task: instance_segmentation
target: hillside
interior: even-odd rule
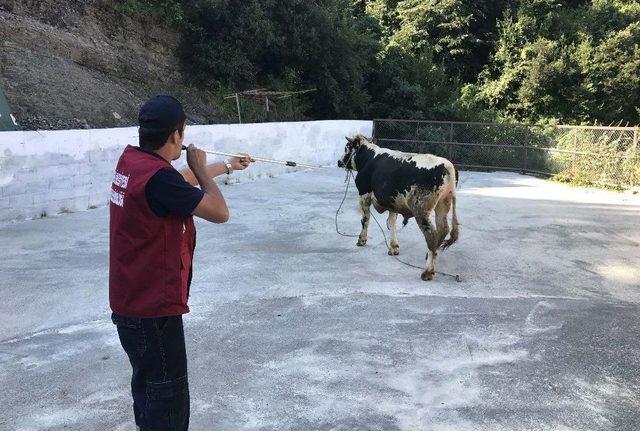
[[[243,100],[243,120],[254,122],[305,119],[416,118],[440,120],[639,125],[640,119],[640,0],[321,0],[65,0],[0,0],[0,84],[23,128],[103,127],[134,124],[137,107],[149,95],[167,91],[183,99],[190,114],[206,123],[236,121],[235,104],[222,98],[226,94],[250,89],[291,90],[316,89],[303,96],[276,101],[275,109],[265,110],[265,99]]]
[[[95,0],[76,0],[61,2],[50,0],[0,0],[0,84],[21,127],[25,129],[50,129],[112,127],[132,125],[136,122],[137,110],[143,100],[150,95],[167,91],[180,95],[191,114],[200,120],[210,122],[215,119],[216,111],[203,98],[187,90],[185,74],[178,57],[181,35],[175,31],[152,23],[137,22],[116,13],[109,1]]]

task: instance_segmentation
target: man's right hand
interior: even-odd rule
[[[191,143],[187,149],[187,162],[200,187],[204,193],[203,197],[193,212],[194,215],[215,223],[225,223],[229,218],[229,211],[223,196],[219,189],[207,171],[207,154],[202,150],[197,148]]]
[[[207,154],[202,150],[196,147],[192,144],[190,144],[187,149],[187,162],[189,167],[194,173],[199,172],[206,172],[207,162]]]

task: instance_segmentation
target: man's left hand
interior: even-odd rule
[[[241,153],[242,157],[234,157],[229,159],[229,163],[232,165],[232,169],[235,170],[243,170],[247,168],[251,163],[255,162],[255,161],[252,157],[247,154]]]

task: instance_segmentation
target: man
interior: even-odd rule
[[[179,101],[169,96],[156,96],[145,102],[139,113],[139,147],[127,146],[118,162],[111,190],[109,295],[113,321],[116,325],[121,344],[129,358],[133,370],[131,384],[135,420],[140,430],[187,430],[189,421],[189,398],[186,355],[182,315],[190,311],[187,303],[192,273],[192,262],[196,236],[193,215],[215,223],[225,223],[230,215],[223,196],[212,178],[222,174],[245,169],[253,160],[248,156],[207,165],[205,152],[190,145],[187,150],[188,168],[178,171],[170,163],[180,157],[184,138],[186,116]]]

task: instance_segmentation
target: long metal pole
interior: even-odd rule
[[[271,159],[253,156],[249,156],[254,160],[269,163],[280,164],[292,167],[301,167],[317,169],[321,169],[325,168],[324,166],[306,163],[302,163],[298,162],[281,160]],[[203,150],[207,154],[217,155],[229,157],[236,157],[240,158],[247,157],[246,155],[240,154],[223,152],[219,151]],[[187,146],[183,146],[183,150],[187,150]]]
[[[235,97],[237,106],[237,110],[238,114],[239,124],[242,124],[241,116],[241,112],[240,107],[239,97],[238,93],[235,93]]]

